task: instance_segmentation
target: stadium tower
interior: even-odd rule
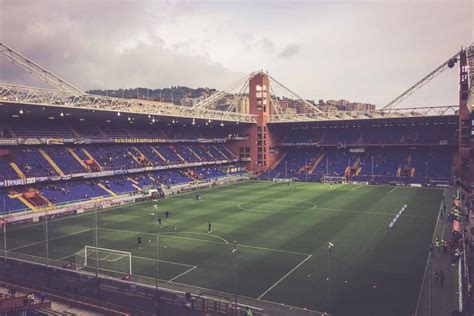
[[[460,62],[459,91],[459,164],[458,168],[459,174],[463,176],[468,182],[474,181],[474,113],[472,110],[474,99],[472,92],[472,86],[474,83],[474,48],[472,45],[471,47],[461,50],[459,57]]]
[[[236,154],[248,152],[250,160],[246,165],[247,170],[255,172],[262,172],[273,166],[277,160],[277,155],[271,148],[276,147],[278,139],[274,133],[269,128],[269,119],[273,110],[270,95],[270,78],[265,72],[259,72],[249,80],[249,108],[250,114],[255,115],[256,119],[255,123],[247,128],[244,133],[249,135],[248,139],[237,143],[229,148]]]

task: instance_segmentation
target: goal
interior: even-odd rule
[[[122,277],[125,275],[132,275],[132,256],[130,252],[121,251],[112,249],[102,248],[91,246],[86,246],[75,254],[76,269],[79,269],[89,271],[93,271],[97,268],[99,273],[118,277]]]

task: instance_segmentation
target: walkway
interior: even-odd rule
[[[443,253],[443,250],[435,251],[428,256],[429,258],[425,273],[422,290],[419,303],[417,316],[441,316],[452,315],[452,311],[458,311],[458,297],[457,292],[458,286],[457,275],[458,265],[451,265],[449,253]],[[437,224],[433,240],[433,244],[436,238],[443,239],[449,239],[452,232],[452,224],[448,222],[445,215],[444,218],[439,218]],[[440,271],[444,271],[445,277],[443,286],[436,285],[434,275],[436,270]],[[449,207],[452,197],[452,190],[445,190],[445,201]]]

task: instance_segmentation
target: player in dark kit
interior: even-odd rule
[[[142,247],[142,237],[138,237],[137,244],[138,242],[138,248],[141,249]]]
[[[160,216],[158,219],[158,222],[161,229],[162,226],[162,220]]]
[[[212,231],[212,226],[210,221],[209,220],[208,227],[208,233],[210,234]]]

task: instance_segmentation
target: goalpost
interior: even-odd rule
[[[132,257],[131,252],[121,251],[112,249],[102,248],[91,246],[86,246],[75,254],[76,269],[85,269],[89,271],[93,270],[97,267],[100,273],[109,274],[111,273],[115,276],[121,277],[125,275],[132,275]]]

